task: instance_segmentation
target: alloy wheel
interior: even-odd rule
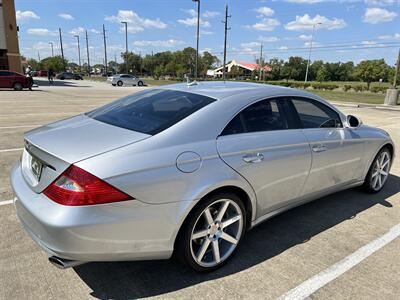
[[[373,169],[371,177],[371,186],[373,190],[378,191],[382,188],[386,181],[389,173],[390,163],[390,156],[388,152],[387,151],[383,151],[376,159],[374,163]]]
[[[191,234],[190,243],[190,248],[192,256],[196,263],[203,267],[213,267],[225,261],[233,252],[237,246],[243,230],[243,216],[239,205],[230,199],[221,199],[214,202],[204,209],[196,221]]]

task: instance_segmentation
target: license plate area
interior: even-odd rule
[[[30,155],[31,159],[30,160],[31,171],[33,175],[38,182],[40,181],[40,179],[42,172],[43,166],[42,162],[32,155]]]
[[[22,170],[25,176],[24,176],[28,181],[31,186],[34,186],[38,185],[39,181],[40,181],[44,165],[43,165],[42,161],[25,149],[24,150],[22,157]]]

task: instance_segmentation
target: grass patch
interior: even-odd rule
[[[364,92],[357,93],[357,92],[332,91],[313,90],[308,92],[310,92],[315,94],[329,101],[346,102],[353,102],[373,104],[383,104],[385,96],[384,94],[379,94]]]

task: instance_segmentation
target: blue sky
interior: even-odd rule
[[[207,50],[222,59],[224,26],[221,21],[224,15],[225,5],[229,4],[229,24],[231,29],[228,33],[228,59],[252,62],[259,56],[260,45],[263,44],[266,58],[278,57],[283,59],[295,55],[307,57],[313,26],[315,24],[313,60],[320,59],[327,61],[343,61],[352,60],[356,62],[366,59],[384,58],[390,64],[394,65],[400,45],[400,0],[284,0],[280,1],[254,0],[201,0],[201,31],[200,50]],[[20,47],[24,56],[36,58],[39,51],[41,58],[51,55],[50,41],[54,43],[55,54],[60,54],[58,27],[62,28],[66,58],[77,63],[77,48],[75,35],[79,35],[81,40],[81,58],[86,61],[84,30],[88,29],[90,50],[91,64],[102,63],[103,55],[102,25],[106,25],[109,60],[113,60],[115,55],[121,63],[120,53],[125,50],[125,35],[120,21],[127,21],[129,25],[129,49],[142,54],[161,51],[181,49],[188,46],[195,47],[196,35],[196,3],[189,0],[33,0],[15,0],[18,23],[20,30]]]

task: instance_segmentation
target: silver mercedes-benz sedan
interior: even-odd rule
[[[288,209],[337,191],[358,186],[371,193],[379,192],[386,182],[394,156],[394,144],[386,131],[363,125],[357,117],[344,115],[330,104],[314,95],[303,91],[275,86],[246,83],[203,82],[196,84],[179,84],[149,89],[128,96],[87,113],[47,125],[26,133],[22,161],[13,168],[11,178],[17,214],[25,230],[49,254],[51,263],[63,268],[93,261],[110,261],[167,259],[174,253],[191,267],[200,271],[213,270],[221,266],[231,258],[247,230],[263,221]]]

